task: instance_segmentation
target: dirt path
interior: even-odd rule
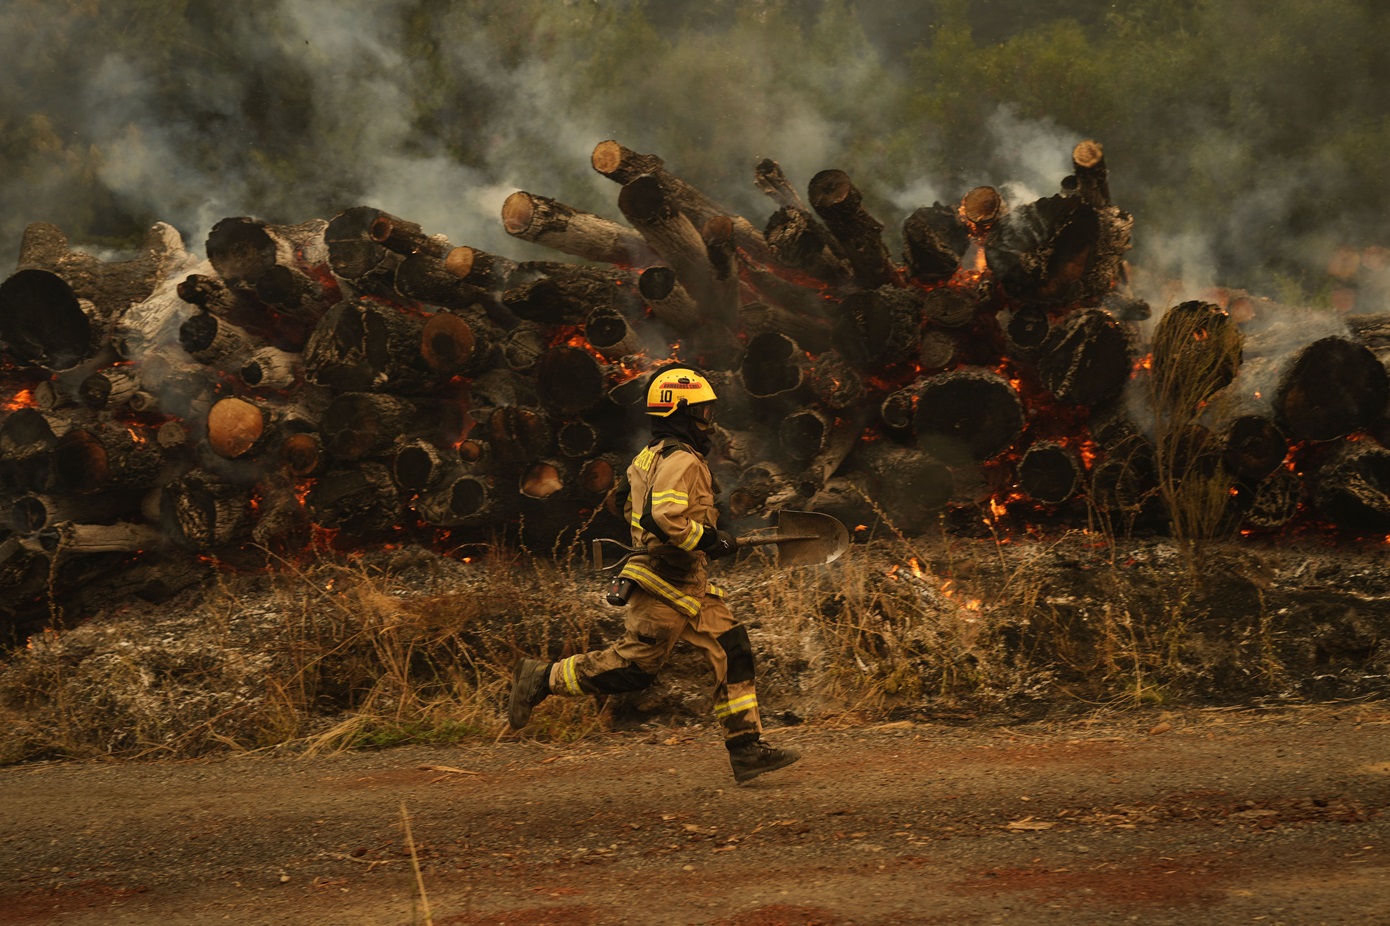
[[[1250,711],[1152,712],[997,730],[904,724],[866,729],[791,728],[775,733],[806,752],[800,765],[737,788],[710,730],[616,735],[565,747],[510,740],[492,747],[412,748],[307,759],[251,757],[187,763],[70,764],[0,769],[0,923],[132,924],[423,924],[401,820],[406,805],[434,924],[926,924],[931,923],[1390,924],[1390,703]]]

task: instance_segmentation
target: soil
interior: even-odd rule
[[[812,724],[770,730],[768,739],[803,750],[801,763],[736,787],[712,728],[607,733],[570,745],[544,744],[506,733],[491,745],[399,748],[304,758],[260,755],[178,762],[67,762],[0,768],[0,923],[263,924],[717,924],[723,926],[882,924],[1390,924],[1390,704],[1373,700],[1270,709],[1150,709],[1007,726],[903,722],[851,728]]]

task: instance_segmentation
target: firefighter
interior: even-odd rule
[[[605,650],[573,655],[553,663],[522,657],[514,667],[508,719],[513,730],[526,726],[534,707],[550,695],[612,694],[642,690],[652,684],[678,641],[687,641],[701,650],[715,673],[714,713],[721,726],[737,783],[792,764],[800,757],[795,749],[774,747],[764,742],[754,681],[754,658],[747,629],[732,616],[719,589],[707,580],[707,561],[732,554],[736,547],[734,535],[717,527],[713,481],[705,456],[710,452],[715,422],[716,393],[706,377],[696,368],[682,365],[660,369],[648,380],[646,410],[651,426],[651,440],[634,458],[626,473],[625,521],[629,522],[633,546],[646,551],[632,556],[618,574],[628,592],[624,636]]]

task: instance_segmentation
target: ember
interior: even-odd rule
[[[0,285],[0,338],[9,375],[0,423],[0,467],[10,514],[0,574],[8,602],[34,602],[57,565],[79,581],[127,568],[134,558],[294,551],[316,543],[358,544],[400,534],[456,544],[503,535],[543,547],[566,531],[618,534],[625,528],[606,501],[641,430],[642,380],[656,365],[679,357],[710,370],[721,398],[719,479],[737,517],[764,516],[782,507],[827,511],[861,527],[886,517],[896,529],[914,533],[959,510],[978,528],[1085,524],[1092,513],[1189,535],[1220,529],[1274,530],[1302,516],[1381,536],[1390,526],[1385,319],[1349,318],[1349,330],[1276,351],[1267,332],[1246,331],[1220,300],[1178,304],[1147,334],[1149,307],[1128,288],[1131,217],[1112,203],[1101,145],[1082,141],[1056,196],[1010,204],[991,186],[914,211],[902,224],[900,262],[846,171],[821,170],[800,196],[774,160],[758,162],[753,179],[776,206],[761,228],[682,181],[660,159],[605,140],[592,153],[593,168],[615,182],[623,224],[524,190],[501,207],[507,233],[584,261],[519,261],[451,243],[411,222],[363,205],[292,227],[232,216],[210,230],[206,262],[189,257],[172,228],[157,224],[136,259],[109,264],[70,248],[57,228],[38,222],[26,231],[17,271]],[[1217,497],[1211,518],[1186,511]]]

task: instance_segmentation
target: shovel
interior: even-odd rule
[[[765,545],[775,545],[777,567],[827,564],[837,559],[848,547],[848,531],[840,521],[832,516],[818,512],[779,510],[776,514],[776,524],[771,533],[755,532],[736,539],[737,548]],[[595,569],[602,570],[619,565],[631,555],[646,551],[606,538],[593,540],[592,552]],[[612,544],[627,553],[616,562],[605,564],[602,544]]]

